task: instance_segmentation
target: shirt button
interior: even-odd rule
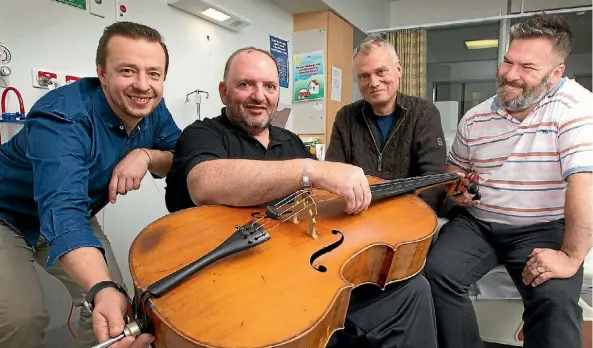
[[[119,128],[120,130],[124,130],[124,126],[122,125],[120,125]]]

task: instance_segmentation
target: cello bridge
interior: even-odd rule
[[[313,239],[317,239],[316,226],[317,206],[311,195],[309,191],[302,191],[297,194],[294,201],[294,206],[293,211],[298,212],[307,211],[310,219],[309,220],[308,228],[306,233]],[[292,218],[292,223],[299,224],[298,213],[295,213]]]

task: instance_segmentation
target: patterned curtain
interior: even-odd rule
[[[381,35],[394,45],[402,66],[402,77],[400,82],[399,91],[402,93],[423,98],[426,98],[426,62],[427,58],[426,37],[426,29],[410,29],[384,33]]]

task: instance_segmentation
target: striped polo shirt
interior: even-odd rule
[[[593,171],[593,94],[573,80],[566,77],[540,101],[536,107],[522,122],[515,119],[499,106],[497,98],[493,97],[478,105],[466,113],[458,125],[457,134],[448,156],[448,164],[479,173],[480,181],[481,204],[467,209],[477,218],[484,221],[515,225],[524,225],[564,218],[565,195],[568,176],[575,173]]]

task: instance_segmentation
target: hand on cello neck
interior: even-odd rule
[[[475,172],[468,173],[458,173],[460,179],[456,183],[447,185],[447,192],[457,205],[466,206],[474,206],[480,204],[481,195],[479,191],[479,174]]]

